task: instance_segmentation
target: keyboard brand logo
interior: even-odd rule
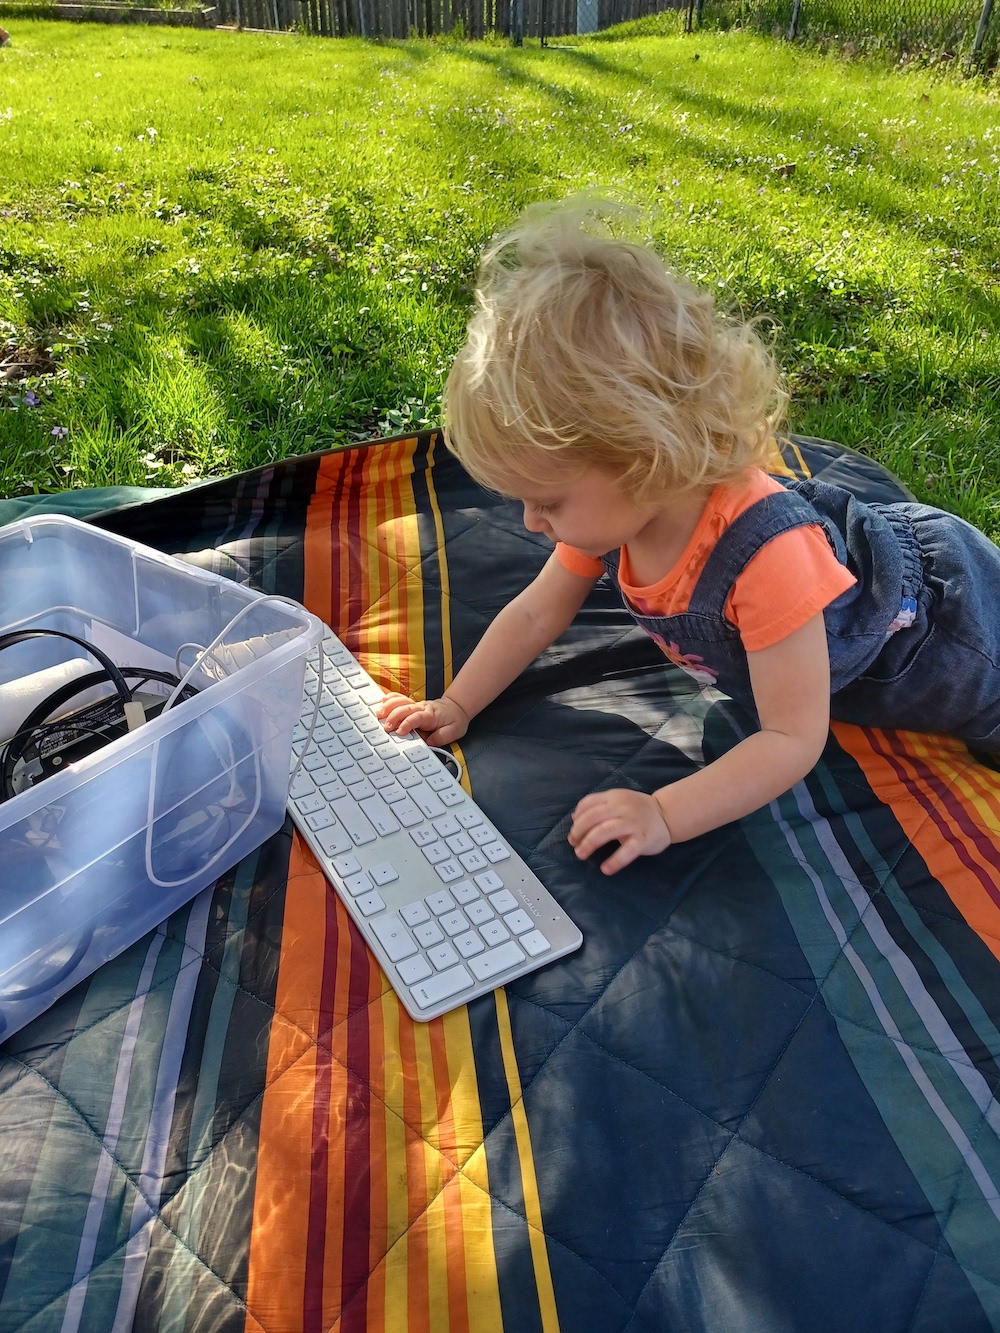
[[[507,886],[515,888],[513,889],[525,909],[536,919],[540,916],[539,906],[518,886]]]

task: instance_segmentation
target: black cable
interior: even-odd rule
[[[110,671],[99,670],[64,683],[32,710],[15,733],[3,746],[0,762],[0,804],[18,794],[14,789],[14,775],[16,767],[33,743],[39,751],[47,737],[65,734],[67,738],[88,735],[106,739],[106,728],[125,719],[109,716],[101,729],[89,725],[81,719],[74,722],[74,715],[47,722],[47,717],[83,692],[112,679]],[[119,677],[130,702],[134,690],[143,683],[157,682],[172,688],[177,686],[179,679],[175,674],[149,668],[127,667],[118,668],[111,663],[113,670]],[[113,700],[98,700],[90,708],[80,712],[90,721],[95,721],[94,710],[108,707]],[[185,700],[197,693],[197,689],[189,683],[180,696]],[[0,636],[0,651],[4,647],[13,636]],[[132,689],[127,686],[126,678],[133,679]],[[104,654],[95,652],[100,661]]]
[[[38,638],[51,637],[61,638],[77,645],[98,660],[118,693],[123,705],[131,702],[132,696],[121,671],[105,653],[94,645],[74,635],[61,631],[45,629],[33,629],[12,632],[0,635],[0,651],[17,644]]]

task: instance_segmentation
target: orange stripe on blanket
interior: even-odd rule
[[[840,746],[856,759],[877,798],[890,807],[903,830],[968,924],[977,932],[992,952],[1000,959],[1000,775],[974,761],[963,743],[953,738],[904,732],[887,732],[835,723],[833,729]]]
[[[296,838],[279,967],[278,1010],[295,1015],[294,1042],[276,1017],[268,1058],[276,1073],[263,1105],[247,1306],[271,1333],[397,1333],[503,1333],[489,1196],[463,1177],[462,1168],[482,1146],[483,1130],[468,1014],[464,1007],[431,1024],[412,1023],[340,904]],[[423,548],[412,482],[421,444],[407,440],[323,458],[306,522],[304,601],[336,631],[382,684],[420,693],[425,683],[423,560],[435,553]]]

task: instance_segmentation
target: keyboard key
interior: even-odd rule
[[[467,905],[465,909],[466,914],[475,925],[479,925],[494,919],[495,915],[491,906],[485,901],[480,899]]]
[[[432,828],[423,825],[410,831],[410,836],[417,846],[423,848],[433,844],[437,844],[438,840]]]
[[[344,877],[361,872],[361,865],[357,858],[353,855],[343,855],[335,858],[333,862],[333,866],[336,872]]]
[[[318,751],[313,750],[307,753],[302,766],[307,772],[320,767],[325,763],[325,757]]]
[[[519,947],[512,940],[504,944],[470,960],[469,967],[479,981],[484,981],[501,973],[524,961],[524,955]]]
[[[464,873],[462,868],[457,861],[450,859],[435,866],[435,870],[438,875],[445,883],[449,883],[461,878]]]
[[[426,757],[418,760],[414,766],[416,770],[421,776],[426,777],[441,771],[441,761],[434,755],[429,755]]]
[[[332,771],[317,770],[315,778],[325,800],[329,803],[347,794],[347,790]]]
[[[381,702],[385,696],[383,691],[377,684],[368,684],[358,691],[358,697],[362,702],[370,706]]]
[[[421,783],[411,789],[410,794],[411,799],[423,813],[426,818],[432,819],[444,814],[445,808],[437,797],[425,784]]]
[[[358,897],[355,901],[364,916],[368,917],[385,910],[386,904],[377,891],[373,890],[368,893]]]
[[[313,781],[319,788],[331,781],[336,780],[336,773],[329,764],[325,763],[319,767],[312,770],[310,775]]]
[[[404,789],[411,789],[422,784],[422,780],[418,774],[412,770],[396,773],[397,780]]]
[[[324,830],[316,835],[316,840],[326,855],[331,856],[344,852],[353,846],[352,840],[341,825],[336,824],[332,827]]]
[[[379,793],[384,801],[388,804],[394,805],[407,800],[405,791],[393,780],[389,785],[379,789]],[[412,808],[415,812],[416,808],[410,802],[407,808]],[[378,786],[377,780],[373,778],[373,785]],[[421,821],[424,817],[417,812],[418,817]]]
[[[483,825],[470,829],[472,840],[479,846],[496,840],[496,835],[493,830]]]
[[[461,826],[466,829],[471,829],[483,824],[483,817],[478,811],[471,809],[458,813],[457,818]]]
[[[463,832],[459,832],[454,835],[446,839],[449,847],[455,855],[472,850],[473,845],[468,835]]]
[[[468,919],[460,909],[443,915],[439,919],[439,923],[448,936],[455,936],[467,930],[469,924]]]
[[[372,932],[382,945],[390,961],[395,963],[416,953],[417,949],[409,933],[395,915],[390,914],[372,922],[371,927]]]
[[[383,836],[398,832],[401,826],[389,808],[379,796],[374,794],[369,797],[359,801],[360,807],[378,833]]]
[[[398,872],[391,862],[385,861],[369,869],[369,874],[375,885],[380,886],[395,882],[399,877]]]
[[[377,790],[381,791],[391,786],[396,786],[401,798],[403,794],[402,789],[399,789],[392,774],[386,771],[383,764],[379,761],[379,770],[369,772],[369,779]]]
[[[347,745],[347,751],[355,760],[359,762],[364,759],[370,759],[374,757],[372,747],[363,739]],[[350,739],[345,736],[345,741]]]
[[[410,828],[423,822],[424,816],[409,799],[396,803],[393,807],[395,815],[403,827]]]
[[[335,738],[322,741],[320,745],[320,750],[328,759],[345,754],[344,746]]]
[[[492,946],[501,944],[510,938],[507,928],[499,921],[491,921],[479,927],[479,931],[487,945]]]
[[[386,760],[386,767],[395,774],[408,773],[412,767],[409,760],[403,754],[397,753]]]
[[[490,895],[490,901],[496,912],[501,914],[513,911],[519,906],[518,900],[514,896],[509,890],[505,889]]]
[[[459,962],[459,956],[450,943],[445,942],[428,950],[427,957],[437,971],[442,971]]]
[[[338,755],[331,756],[330,761],[330,765],[338,774],[353,767],[354,763],[353,757],[345,751]]]
[[[440,798],[443,804],[447,807],[452,807],[460,805],[465,802],[465,795],[463,791],[454,787],[450,787],[440,792]]]
[[[381,729],[381,724],[373,717],[369,715],[356,721],[355,726],[359,732],[367,734]]]
[[[423,847],[423,854],[433,866],[449,859],[450,853],[444,842],[436,841]]]
[[[450,891],[458,903],[465,904],[473,901],[479,897],[478,889],[468,880],[464,880],[459,883],[451,885]]]
[[[434,921],[429,921],[413,927],[413,933],[418,942],[426,949],[442,942],[445,936]]]
[[[464,959],[484,951],[485,945],[477,932],[469,931],[454,938],[452,942]]]
[[[307,795],[314,791],[315,787],[309,775],[304,771],[300,770],[290,787],[290,797],[295,800]]]
[[[335,802],[337,815],[357,846],[362,845],[376,840],[377,836],[371,825],[363,813],[348,796]]]
[[[503,882],[499,875],[494,871],[491,870],[475,876],[475,881],[478,887],[485,893],[491,893],[504,887]]]
[[[488,863],[486,859],[480,851],[475,849],[461,854],[459,859],[465,870],[470,873],[484,869]]]
[[[351,764],[345,768],[341,768],[337,770],[341,781],[346,785],[350,786],[363,780],[366,780],[357,765],[352,760]]]
[[[430,915],[425,905],[420,900],[407,905],[400,910],[400,915],[407,925],[414,927],[430,920]]]
[[[360,703],[354,702],[346,706],[344,710],[347,716],[351,717],[354,721],[370,715],[368,709]]]
[[[439,792],[445,789],[454,787],[454,778],[447,772],[442,770],[427,778],[427,785],[434,791]]]
[[[514,935],[520,935],[533,928],[534,922],[527,912],[521,909],[506,914],[503,919],[507,926]]]
[[[434,827],[438,833],[443,838],[449,838],[460,833],[461,827],[457,819],[452,815],[444,815],[434,821]]]
[[[417,1007],[421,1009],[427,1009],[452,997],[471,987],[474,982],[465,967],[460,964],[412,987],[411,994]]]
[[[334,816],[324,802],[322,808],[306,816],[306,824],[313,831],[318,832],[333,825],[336,821]],[[447,849],[443,849],[447,858]]]
[[[454,909],[456,905],[450,893],[446,890],[441,890],[425,898],[426,904],[435,915],[439,916]]]
[[[296,804],[298,811],[303,815],[308,815],[325,807],[326,803],[325,798],[318,793],[314,792],[297,799]]]
[[[371,882],[367,874],[363,871],[357,874],[346,877],[344,881],[345,886],[352,896],[357,896],[366,892],[372,888]]]
[[[519,943],[529,956],[537,956],[550,948],[549,942],[539,929],[519,937]]]
[[[495,864],[503,861],[509,858],[511,854],[508,848],[501,843],[497,842],[486,844],[481,849],[489,861]]]
[[[405,984],[412,985],[432,975],[432,968],[422,955],[416,955],[398,964],[396,970]]]
[[[359,759],[359,766],[363,772],[372,780],[375,775],[386,776],[383,761],[372,753],[367,757]]]
[[[359,803],[364,800],[375,796],[375,789],[366,778],[361,778],[361,780],[350,783],[348,787],[351,796]]]

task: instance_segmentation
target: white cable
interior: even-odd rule
[[[185,878],[173,881],[161,881],[154,872],[152,862],[152,832],[155,807],[156,775],[160,742],[159,738],[152,747],[145,839],[145,869],[150,882],[159,887],[169,888],[180,887],[201,875],[219,860],[244,832],[256,815],[262,799],[262,787],[258,749],[253,749],[256,791],[253,809],[237,831],[209,860]],[[297,611],[303,611],[301,605],[292,599],[276,594],[267,594],[250,602],[236,614],[210,644],[203,648],[198,645],[182,645],[176,657],[188,646],[199,648],[198,655],[174,688],[159,715],[161,717],[172,707],[205,657],[214,656],[214,651],[236,625],[253,610],[266,602],[275,602],[290,606]],[[230,769],[230,798],[233,793],[235,781],[235,769],[238,765],[234,762]],[[311,738],[319,711],[320,684],[310,734]]]
[[[321,641],[318,651],[318,677],[316,694],[310,726],[298,759],[289,776],[289,787],[293,783],[300,769],[311,744],[316,730],[319,716],[325,676],[325,655]]]
[[[439,746],[429,746],[427,747],[441,759],[445,767],[457,780],[461,780],[463,772],[463,767],[457,757],[449,749]]]
[[[246,615],[266,602],[274,602],[287,605],[298,611],[304,610],[300,604],[289,598],[278,594],[268,594],[251,601],[237,613],[210,644],[200,650],[194,661],[172,692],[160,713],[160,717],[172,707],[191,677],[201,664],[203,657],[214,655],[214,651],[231,631]],[[181,645],[183,647],[196,645]]]

